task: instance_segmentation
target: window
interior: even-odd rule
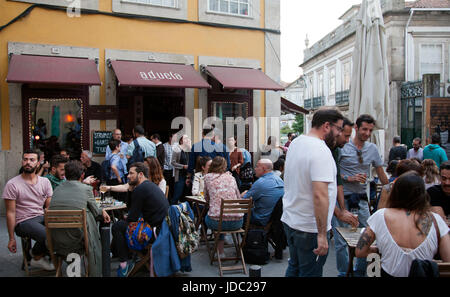
[[[134,3],[151,5],[160,6],[164,7],[177,8],[177,0],[122,0],[122,2],[130,2]]]
[[[318,97],[322,97],[324,93],[323,91],[324,87],[324,77],[323,72],[322,72],[318,74]]]
[[[442,71],[443,61],[443,48],[442,44],[422,44],[420,50],[420,81],[424,74],[439,74],[443,77]]]
[[[246,16],[250,16],[249,12],[250,0],[209,0],[208,3],[209,4],[208,11],[235,15]]]
[[[342,78],[343,86],[342,90],[345,91],[350,89],[351,79],[351,63],[350,61],[343,63],[343,69],[342,74],[343,80]]]
[[[335,95],[336,91],[336,70],[335,68],[331,68],[329,71],[329,95]]]

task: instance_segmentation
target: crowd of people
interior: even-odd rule
[[[42,155],[32,150],[23,152],[21,173],[6,184],[2,197],[5,201],[9,239],[8,247],[11,252],[16,252],[17,246],[14,235],[31,237],[37,243],[33,246],[31,263],[48,270],[54,269],[48,256],[44,218],[44,209],[86,209],[88,213],[89,245],[95,252],[89,254],[90,276],[101,276],[100,236],[95,222],[112,223],[112,245],[120,263],[116,274],[121,277],[127,276],[134,267],[134,260],[130,256],[130,227],[142,222],[160,232],[163,221],[168,216],[170,205],[178,205],[187,195],[204,196],[209,207],[204,220],[208,229],[217,230],[220,217],[221,200],[253,199],[250,226],[267,227],[278,204],[282,205],[279,233],[283,234],[289,249],[288,267],[285,275],[289,277],[306,276],[322,276],[332,234],[334,235],[338,276],[344,276],[347,272],[349,257],[345,241],[336,231],[336,227],[365,227],[356,250],[357,259],[354,272],[356,276],[366,276],[366,255],[377,251],[381,253],[381,265],[384,276],[407,276],[413,259],[432,260],[438,250],[443,261],[450,262],[449,216],[450,212],[450,164],[439,149],[439,140],[433,135],[433,143],[421,150],[421,139],[414,139],[412,149],[408,152],[402,145],[399,137],[394,138],[394,146],[389,155],[390,161],[386,173],[377,147],[369,141],[376,123],[371,115],[361,115],[354,124],[335,109],[320,109],[313,115],[311,132],[303,135],[288,134],[288,142],[281,147],[272,135],[257,162],[245,148],[238,148],[235,135],[222,141],[214,126],[203,128],[201,141],[192,144],[188,135],[170,133],[168,142],[162,144],[160,135],[154,134],[147,138],[144,129],[138,125],[133,130],[133,139],[123,142],[121,131],[116,128],[106,150],[105,160],[100,164],[92,160],[92,152],[83,151],[79,160],[71,160],[65,151],[55,154],[48,165],[42,161]],[[115,221],[95,203],[94,197],[99,187],[111,192],[115,198],[127,204],[128,213]],[[366,193],[372,168],[383,188],[375,209],[370,209],[370,198]],[[56,233],[56,250],[64,254],[69,246],[79,245],[81,234]],[[223,217],[222,230],[235,230],[241,228],[245,221],[242,215],[229,214]],[[226,238],[220,237],[218,247],[220,257],[225,257],[224,244]],[[282,259],[282,244],[275,252],[275,258]],[[376,238],[378,251],[370,246]],[[440,240],[434,233],[438,228],[440,232]]]

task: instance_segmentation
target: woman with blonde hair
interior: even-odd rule
[[[204,181],[205,185],[205,198],[209,205],[208,213],[205,219],[205,222],[208,228],[217,231],[220,218],[221,204],[221,200],[235,200],[242,199],[236,182],[233,176],[227,169],[227,163],[224,157],[217,156],[212,161]],[[222,230],[228,231],[237,230],[243,226],[243,214],[224,214],[222,222]],[[224,251],[224,237],[222,234],[219,239],[218,246],[219,253],[221,258],[225,258]]]
[[[440,184],[440,180],[439,169],[436,164],[434,160],[430,159],[426,159],[421,163],[423,170],[424,174],[423,178],[425,183],[425,188],[427,189],[435,185],[439,185]]]

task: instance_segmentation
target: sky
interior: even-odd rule
[[[362,3],[362,0],[281,0],[281,22],[280,26],[281,36],[281,80],[285,82],[292,82],[300,76],[302,72],[299,66],[303,61],[303,52],[305,48],[305,38],[308,33],[309,46],[311,46],[339,26],[342,22],[339,18],[353,5]]]

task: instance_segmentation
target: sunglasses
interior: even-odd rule
[[[364,164],[363,163],[362,151],[357,150],[359,151],[357,151],[358,160],[360,164]]]

